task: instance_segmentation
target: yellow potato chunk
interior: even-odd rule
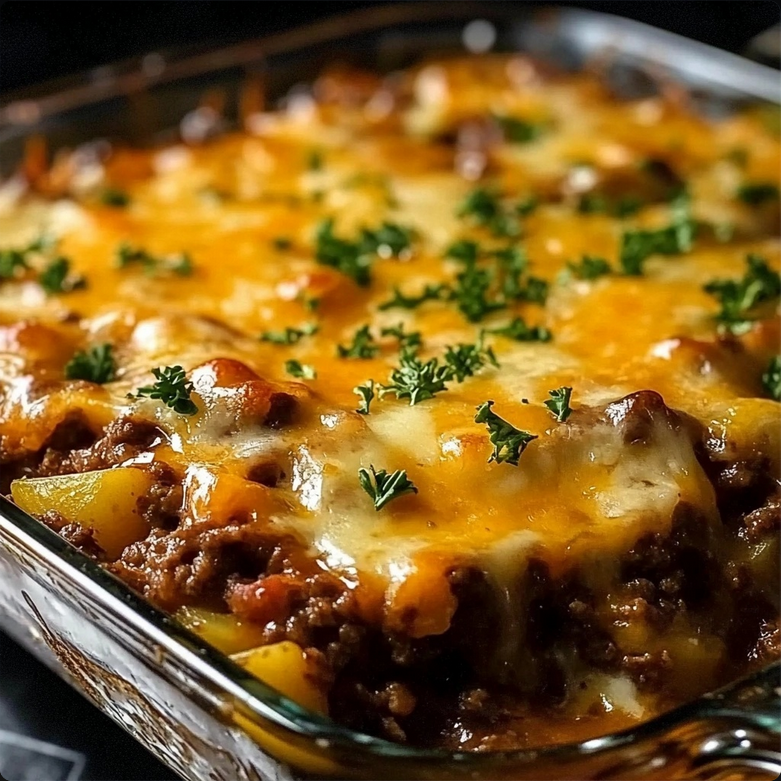
[[[301,648],[293,642],[285,641],[279,643],[254,649],[231,657],[250,672],[301,706],[323,714],[327,714],[327,698],[314,681],[312,665]],[[291,742],[271,734],[238,712],[235,716],[236,723],[243,729],[269,754],[293,767],[321,777],[338,775],[341,769],[319,749],[312,744],[297,746]]]
[[[235,661],[251,673],[301,706],[322,713],[327,713],[327,699],[316,683],[313,666],[303,650],[293,642],[284,641],[278,643],[258,648],[232,656]]]
[[[141,516],[136,507],[138,498],[149,491],[153,482],[152,475],[140,469],[128,467],[69,475],[15,480],[11,485],[11,494],[16,504],[30,514],[40,516],[51,510],[57,511],[66,521],[93,528],[95,540],[111,559],[118,558],[126,546],[145,537],[149,531],[149,525]]]
[[[224,614],[196,608],[185,607],[178,610],[174,615],[177,620],[204,640],[226,654],[233,654],[256,647],[263,642],[263,627],[241,620],[232,614]]]

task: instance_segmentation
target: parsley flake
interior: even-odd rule
[[[565,422],[572,412],[570,404],[572,388],[563,386],[559,388],[548,392],[551,398],[543,403],[553,415],[558,422]]]
[[[301,363],[297,360],[292,359],[285,362],[285,369],[287,373],[296,378],[302,379],[313,380],[317,377],[316,371],[313,366]]]
[[[674,199],[672,206],[673,217],[669,226],[656,230],[632,230],[624,232],[621,243],[620,254],[620,262],[625,275],[640,276],[643,272],[643,265],[646,259],[653,254],[672,255],[685,253],[691,250],[698,226],[696,221],[690,215],[688,196],[684,193]]]
[[[612,270],[610,265],[604,258],[586,255],[583,255],[579,263],[571,262],[567,262],[567,269],[576,277],[583,280],[594,280],[600,277],[611,273]]]
[[[489,292],[491,285],[491,274],[486,270],[469,265],[464,271],[457,275],[455,284],[450,292],[450,299],[455,301],[462,314],[471,322],[478,322],[491,312],[504,308],[506,304],[502,301],[491,298]]]
[[[495,118],[501,129],[504,137],[507,142],[519,144],[526,144],[537,140],[543,133],[545,126],[539,122],[530,122],[530,121],[508,116],[496,116]]]
[[[381,329],[381,336],[388,336],[395,337],[398,341],[400,349],[407,347],[412,348],[421,346],[422,342],[421,333],[417,331],[411,332],[406,332],[403,323],[400,323],[396,326],[388,327]]]
[[[498,335],[521,342],[531,342],[535,341],[544,342],[549,342],[552,338],[552,334],[550,330],[543,326],[528,326],[523,318],[519,316],[506,325],[491,329],[484,329],[483,333],[488,333]]]
[[[164,256],[156,256],[139,247],[135,247],[127,242],[122,242],[117,248],[115,254],[115,265],[121,269],[137,265],[143,268],[146,274],[153,275],[167,272],[182,276],[190,276],[193,272],[193,263],[188,253],[181,253]]]
[[[769,396],[777,401],[781,401],[781,356],[775,355],[771,360],[767,369],[762,376],[762,384]]]
[[[763,183],[745,183],[740,186],[736,193],[737,198],[747,205],[754,206],[758,206],[770,201],[779,199],[779,187],[775,184],[761,182]]]
[[[513,237],[520,235],[520,227],[515,216],[512,212],[505,209],[501,201],[500,195],[496,190],[483,187],[479,187],[469,193],[457,212],[457,216],[470,219],[474,224],[488,229],[497,237]]]
[[[752,320],[757,318],[756,308],[759,304],[779,298],[781,294],[781,277],[768,266],[767,260],[756,254],[750,253],[746,256],[747,270],[741,280],[714,280],[706,284],[703,289],[716,298],[721,307],[716,316],[719,327],[731,333],[744,333],[750,328]]]
[[[444,358],[446,364],[451,370],[452,376],[458,383],[463,382],[465,378],[472,376],[487,363],[499,368],[499,365],[492,349],[483,347],[481,340],[476,344],[460,344],[454,347],[450,346],[446,347]]]
[[[477,408],[477,413],[474,419],[476,423],[486,423],[489,433],[489,440],[493,447],[493,451],[488,462],[507,463],[518,467],[520,457],[530,442],[539,437],[516,428],[493,412],[492,407],[495,402],[488,400]]]
[[[381,387],[380,392],[381,397],[388,393],[393,393],[398,399],[409,398],[411,407],[434,396],[438,393],[447,390],[447,382],[453,378],[453,369],[447,365],[440,365],[438,358],[434,357],[425,362],[411,349],[407,348],[401,351],[399,367],[393,369],[390,376],[390,383]]]
[[[49,264],[39,273],[38,282],[45,291],[50,294],[65,293],[86,287],[86,279],[81,275],[70,275],[70,260],[64,257],[58,257],[47,263]]]
[[[359,469],[359,481],[361,486],[372,499],[376,511],[380,510],[391,501],[407,494],[417,494],[418,490],[408,478],[405,470],[397,470],[390,474],[385,470],[376,471],[371,464],[370,471],[364,468]]]
[[[56,241],[50,237],[42,235],[25,247],[19,248],[9,248],[0,250],[0,279],[11,279],[18,276],[20,272],[30,270],[29,260],[31,256],[44,252],[55,245]]]
[[[380,348],[375,342],[374,338],[370,331],[370,326],[367,324],[357,330],[354,335],[352,342],[349,346],[337,345],[337,355],[342,358],[369,359],[374,357]]]
[[[352,391],[360,397],[358,410],[356,410],[359,414],[368,415],[370,411],[370,405],[375,397],[375,384],[374,380],[369,380],[366,384],[357,386]]]
[[[130,202],[130,196],[125,192],[116,188],[106,187],[100,194],[100,200],[103,205],[118,208],[122,208],[128,206]]]
[[[442,300],[449,290],[446,285],[439,283],[437,284],[426,284],[422,292],[416,295],[406,295],[397,287],[393,287],[393,293],[392,298],[378,305],[378,309],[383,311],[395,308],[407,309],[411,310],[416,308],[427,301]]]
[[[84,380],[98,384],[102,384],[112,381],[116,374],[116,364],[112,352],[112,345],[105,343],[90,348],[89,350],[76,352],[65,367],[65,378],[71,380]]]
[[[185,371],[182,366],[176,365],[171,367],[162,367],[153,369],[152,373],[157,381],[152,385],[138,388],[135,398],[146,397],[159,400],[179,414],[184,415],[193,415],[199,410],[190,397],[193,390],[193,384],[186,379]],[[134,398],[133,394],[128,394],[128,398]]]
[[[372,230],[363,228],[357,241],[350,241],[334,235],[334,220],[330,218],[320,223],[315,234],[317,261],[324,265],[332,267],[351,278],[360,286],[368,286],[371,280],[370,268],[375,255],[383,258],[398,257],[410,250],[413,234],[412,230],[392,223],[383,223],[379,228]]]
[[[312,323],[306,323],[299,328],[287,327],[281,331],[267,331],[262,333],[259,337],[260,341],[268,342],[278,344],[290,345],[298,343],[304,336],[308,336],[317,333],[319,329],[317,325]]]

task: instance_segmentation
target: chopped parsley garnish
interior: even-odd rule
[[[105,343],[93,347],[86,351],[76,352],[65,367],[65,378],[71,380],[84,380],[98,384],[102,384],[112,381],[116,374],[116,364],[112,352],[112,345]]]
[[[558,422],[565,422],[572,412],[570,404],[572,388],[563,386],[559,388],[548,392],[551,398],[543,403],[553,415]]]
[[[361,414],[368,415],[370,411],[370,405],[375,397],[375,384],[374,380],[369,380],[366,384],[357,386],[352,391],[360,397],[358,409],[356,411]]]
[[[781,401],[781,356],[777,355],[772,358],[768,367],[762,376],[762,383],[769,396],[777,401]]]
[[[521,247],[509,247],[494,251],[493,256],[497,262],[501,282],[500,283],[501,291],[506,299],[515,300],[524,300],[529,286],[524,283],[522,278],[528,266],[528,258]]]
[[[259,337],[260,341],[270,342],[276,344],[281,344],[290,345],[298,343],[304,336],[308,336],[317,333],[319,329],[317,325],[312,323],[306,323],[299,328],[287,327],[281,331],[267,331],[262,333]]]
[[[447,390],[447,383],[453,381],[462,382],[488,364],[499,366],[492,349],[484,347],[481,340],[476,344],[461,344],[447,347],[441,363],[439,358],[434,357],[424,362],[418,355],[415,347],[409,345],[402,348],[399,367],[392,370],[389,384],[380,386],[380,397],[392,392],[398,398],[409,398],[411,406],[434,397],[437,393]]]
[[[594,256],[584,255],[579,263],[571,262],[567,262],[567,267],[570,272],[579,279],[588,280],[593,280],[605,275],[610,274],[612,270],[610,264],[603,258]]]
[[[468,218],[476,225],[487,228],[497,237],[513,237],[520,235],[520,229],[515,215],[510,211],[506,210],[502,203],[500,195],[496,190],[483,187],[479,187],[469,193],[457,212],[457,216]]]
[[[153,275],[162,272],[169,272],[181,276],[190,276],[193,272],[193,263],[188,253],[181,253],[165,256],[156,256],[139,247],[135,247],[126,242],[122,242],[117,248],[115,255],[115,263],[118,268],[125,268],[136,265],[141,266],[147,274]]]
[[[407,347],[412,348],[421,346],[422,342],[421,333],[417,331],[409,332],[405,331],[403,323],[400,323],[396,326],[383,328],[380,335],[395,337],[398,341],[400,349]]]
[[[477,413],[474,419],[476,423],[486,423],[489,433],[489,440],[494,449],[489,459],[489,463],[494,461],[498,463],[504,462],[517,466],[521,455],[531,441],[538,437],[516,428],[493,412],[492,407],[495,402],[488,400],[477,408]]]
[[[599,193],[594,192],[581,194],[578,204],[578,211],[583,214],[606,213],[621,218],[631,216],[642,208],[644,202],[639,197],[629,195],[613,200]]]
[[[64,257],[57,257],[48,263],[39,275],[38,282],[45,291],[50,294],[65,293],[86,287],[86,279],[81,275],[70,275],[70,261]]]
[[[41,253],[53,247],[56,243],[52,238],[43,235],[23,248],[10,248],[0,250],[0,279],[11,279],[17,276],[19,272],[23,272],[30,269],[29,260],[30,256]]]
[[[484,329],[484,333],[488,333],[503,336],[507,338],[522,342],[529,342],[533,341],[546,342],[552,339],[551,331],[547,328],[543,326],[536,326],[532,327],[528,326],[523,318],[519,316],[506,325],[490,329]]]
[[[364,228],[361,232],[361,242],[364,248],[375,253],[383,258],[394,257],[399,257],[411,248],[414,232],[409,228],[391,222],[383,222],[379,228],[372,230]]]
[[[303,379],[312,380],[316,379],[317,374],[313,366],[301,363],[297,360],[292,359],[285,362],[285,369],[287,373],[296,378]]]
[[[333,231],[333,219],[327,219],[318,226],[316,233],[316,259],[320,263],[334,268],[349,277],[360,286],[367,286],[370,282],[370,273],[371,255],[361,253],[358,245],[336,236]]]
[[[544,305],[547,299],[549,288],[548,282],[543,279],[531,276],[527,276],[525,285],[521,290],[518,298],[529,302]]]
[[[152,385],[138,388],[135,398],[146,397],[159,400],[179,414],[186,415],[193,415],[199,410],[191,398],[194,384],[186,379],[185,369],[178,365],[170,367],[153,368],[152,373],[157,381]],[[129,398],[133,398],[133,394],[128,394]]]
[[[545,127],[542,123],[530,121],[508,116],[496,116],[495,118],[501,129],[504,136],[505,140],[511,143],[525,144],[537,140],[543,133]]]
[[[672,204],[673,217],[669,226],[656,230],[630,230],[623,233],[620,254],[620,262],[625,275],[641,276],[643,272],[643,264],[648,257],[654,254],[670,255],[681,254],[691,250],[698,226],[696,221],[690,215],[688,196],[684,193],[675,198]]]
[[[746,256],[747,270],[741,280],[714,280],[706,284],[703,289],[717,300],[722,307],[715,317],[720,327],[732,333],[742,333],[749,329],[752,322],[756,317],[755,308],[760,304],[778,298],[781,294],[781,277],[769,267],[767,261],[759,255],[750,253]]]
[[[104,188],[100,194],[100,199],[101,203],[107,206],[122,208],[128,206],[130,202],[130,198],[126,192],[115,188]]]
[[[486,270],[470,265],[456,277],[456,282],[450,293],[450,299],[456,302],[459,309],[470,322],[478,322],[489,313],[503,308],[507,305],[503,301],[493,300],[488,296],[491,285],[491,274]]]
[[[381,397],[387,393],[393,393],[398,399],[409,398],[411,407],[433,397],[438,393],[447,389],[446,383],[453,379],[453,370],[448,364],[440,365],[438,358],[434,357],[424,362],[412,349],[408,348],[401,351],[399,367],[393,369],[390,376],[390,383],[381,387],[380,392]]]
[[[322,169],[324,160],[322,151],[314,149],[307,154],[306,163],[307,168],[312,171],[318,171]]]
[[[416,295],[405,295],[398,287],[394,287],[392,298],[379,304],[378,309],[384,311],[392,308],[415,309],[423,303],[427,301],[442,300],[447,292],[447,286],[443,284],[440,283],[436,284],[426,284],[422,292]]]
[[[303,292],[298,295],[297,299],[308,312],[315,312],[319,309],[321,298],[311,296],[304,292]]]
[[[446,347],[444,361],[451,370],[452,376],[458,383],[463,382],[465,378],[472,376],[484,366],[489,363],[495,367],[499,367],[498,363],[492,349],[483,347],[482,340],[475,344],[460,344],[454,347],[450,346]]]
[[[0,250],[0,279],[11,279],[17,276],[18,272],[22,272],[30,268],[26,256],[27,250],[11,249]]]
[[[445,251],[445,257],[451,259],[459,261],[467,265],[473,265],[477,263],[480,253],[480,248],[477,242],[471,240],[463,239],[456,241],[449,245]]]
[[[379,347],[375,342],[373,335],[371,334],[369,325],[367,324],[358,329],[354,334],[352,343],[349,346],[337,345],[337,352],[338,356],[344,358],[367,359],[373,358],[377,354]]]
[[[413,233],[410,229],[391,223],[386,222],[374,230],[363,228],[357,241],[351,241],[335,236],[333,228],[333,219],[329,218],[320,223],[316,230],[316,258],[320,263],[334,268],[353,279],[359,286],[368,286],[371,280],[370,269],[374,256],[386,258],[399,256],[411,247]]]
[[[292,246],[292,240],[288,237],[282,236],[278,236],[280,237],[275,237],[272,241],[274,248],[279,251],[284,251],[290,249]]]
[[[533,213],[539,205],[539,200],[535,195],[530,195],[517,203],[515,207],[515,211],[519,216],[524,217]]]
[[[397,470],[390,474],[385,470],[375,471],[374,467],[370,464],[370,471],[364,468],[359,469],[359,481],[361,486],[372,499],[376,511],[380,510],[391,501],[409,493],[417,494],[418,490],[408,478],[405,470]]]
[[[745,183],[738,188],[736,194],[737,198],[748,205],[753,206],[758,206],[766,202],[779,199],[779,187],[771,183]]]

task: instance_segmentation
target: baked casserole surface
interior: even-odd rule
[[[666,83],[658,96],[638,101],[618,100],[596,74],[564,75],[515,56],[475,56],[429,63],[389,78],[337,68],[322,75],[310,94],[293,93],[280,110],[248,112],[243,132],[221,132],[213,101],[185,118],[182,142],[146,150],[90,144],[43,163],[34,144],[19,175],[0,190],[0,483],[15,502],[184,624],[295,700],[356,729],[414,745],[473,750],[522,748],[583,739],[633,725],[779,658],[779,181],[781,146],[770,116],[755,108],[721,120],[702,118],[684,89]]]

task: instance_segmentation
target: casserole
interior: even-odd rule
[[[322,773],[363,772],[376,775],[379,771],[374,768],[366,771],[359,769],[363,758],[355,749],[362,746],[373,747],[382,745],[387,769],[383,771],[391,775],[417,775],[425,772],[426,763],[446,756],[439,752],[426,752],[397,747],[363,736],[354,735],[347,731],[338,729],[323,720],[311,715],[306,715],[289,703],[283,707],[281,699],[266,699],[261,713],[254,716],[265,716],[275,724],[264,724],[264,729],[268,734],[258,736],[260,740],[272,754],[280,754],[294,764]],[[117,654],[117,659],[111,662],[110,672],[94,663],[94,658],[105,659],[107,650],[100,654],[92,650],[92,661],[80,658],[79,649],[83,649],[90,640],[90,633],[80,623],[74,624],[69,628],[48,613],[53,609],[50,595],[44,598],[40,590],[40,582],[37,587],[26,583],[20,591],[24,599],[23,604],[17,600],[15,611],[9,608],[9,613],[29,610],[37,617],[40,627],[38,631],[42,637],[55,652],[62,664],[66,666],[70,674],[80,676],[82,684],[93,698],[103,702],[105,707],[116,716],[127,718],[132,707],[121,703],[134,702],[143,724],[160,724],[166,719],[158,713],[156,721],[150,719],[148,714],[154,710],[166,712],[170,707],[165,700],[153,699],[151,705],[147,687],[134,689],[127,683],[134,678],[123,674],[123,655],[119,648],[112,647],[110,653]],[[206,649],[192,637],[188,636],[167,619],[162,619],[147,606],[143,606],[133,597],[121,591],[117,585],[112,583],[109,588],[117,593],[123,593],[126,604],[132,604],[140,612],[125,615],[125,620],[129,621],[130,626],[139,627],[140,617],[155,615],[158,622],[163,621],[163,626],[168,627],[174,638],[181,639],[179,644],[171,644],[170,640],[163,640],[158,632],[155,641],[165,651],[158,667],[151,665],[145,670],[145,675],[168,675],[170,671],[167,666],[167,660],[172,660],[172,670],[180,677],[183,688],[197,691],[200,698],[208,697],[208,706],[212,709],[218,707],[225,720],[234,719],[240,723],[248,718],[247,702],[239,697],[239,701],[234,701],[235,697],[248,693],[235,685],[226,690],[227,696],[221,691],[214,699],[208,695],[213,688],[213,680],[209,687],[200,687],[193,677],[193,670],[199,670],[203,674],[211,675],[220,670],[231,671],[234,680],[253,691],[266,693],[269,691],[245,673],[241,674],[224,659],[215,656],[213,652]],[[604,750],[609,744],[609,739],[600,740],[596,739],[582,743],[576,752],[568,749],[535,751],[524,754],[493,754],[489,757],[476,757],[472,758],[450,755],[454,764],[448,767],[447,772],[459,773],[462,767],[464,773],[473,774],[477,772],[490,776],[501,774],[519,776],[526,772],[539,778],[540,774],[558,774],[564,777],[568,773],[567,766],[569,761],[578,763],[572,773],[602,773],[607,772],[601,763],[606,761]],[[245,751],[251,751],[245,739],[224,727],[219,738],[203,739],[203,730],[206,726],[213,727],[213,722],[202,722],[196,718],[193,723],[187,724],[185,728],[189,731],[186,738],[177,741],[172,735],[183,734],[183,730],[172,729],[166,734],[161,733],[151,740],[152,747],[166,745],[166,750],[171,755],[179,753],[184,759],[179,759],[180,765],[173,764],[181,773],[185,767],[185,772],[196,777],[195,772],[199,759],[203,761],[203,756],[209,752],[208,762],[214,763],[215,767],[227,767],[226,762],[236,762],[231,772],[235,775],[240,772],[249,773],[253,760],[247,760]],[[326,265],[340,265],[342,261],[341,256],[334,261],[331,250],[335,246],[344,254],[345,241],[334,233],[333,224],[326,223],[319,232],[319,242],[324,246],[320,249],[325,256]],[[204,133],[204,119],[207,119],[205,131],[209,131],[219,117],[212,106],[205,106],[209,111],[202,110],[190,117],[190,122],[184,129],[185,133]],[[411,627],[406,626],[407,634],[424,636],[438,633],[426,630],[426,621],[435,622],[441,618],[441,604],[437,604],[428,617],[419,611],[412,621]],[[388,247],[391,254],[400,254],[407,249],[408,239],[398,239],[398,231],[394,232],[391,226],[385,226],[392,236],[381,241],[372,239],[378,247]],[[212,666],[205,670],[203,664],[190,669],[179,663],[187,652],[187,647],[196,649],[212,662]],[[126,249],[118,258],[123,265],[139,262],[143,265],[155,264],[154,259],[149,260],[149,252],[145,255],[139,250]],[[642,400],[647,413],[652,417],[668,416],[665,405],[654,398],[649,397]],[[775,674],[772,670],[758,679],[757,687],[748,690],[753,696],[761,698],[767,696],[772,685],[766,676]],[[523,34],[529,35],[529,30],[533,31],[529,38],[539,44],[545,42],[545,26],[537,27],[530,21],[520,28]],[[274,395],[292,397],[298,392],[287,386],[274,386],[269,392],[267,388],[263,390],[265,400],[273,404]],[[285,727],[301,728],[304,724],[309,736],[317,735],[320,742],[316,740],[313,744],[301,739],[297,740],[283,731]],[[18,486],[17,502],[40,513],[41,507],[35,508],[34,502],[22,495],[29,489],[25,486],[36,485],[31,481],[22,481]],[[28,527],[25,534],[33,533],[37,543],[30,542],[31,550],[35,550],[35,544],[60,545],[48,536],[38,527],[34,532]],[[635,744],[629,753],[637,763],[636,772],[645,772],[644,764],[651,760]],[[24,117],[26,112],[35,112],[36,106],[17,104],[6,108],[6,116],[17,117]],[[422,416],[402,420],[402,426],[408,433],[425,426],[425,421]],[[652,762],[656,764],[659,773],[669,773],[673,763],[680,761],[680,757],[667,760],[655,756]],[[90,573],[90,577],[97,578],[102,582],[108,582],[105,574],[100,574],[86,562],[80,561],[79,566],[82,573]],[[375,492],[379,489],[380,476],[372,469],[371,473],[367,471],[363,475],[369,489],[374,488]],[[711,714],[710,705],[712,700],[706,699],[701,701],[695,706],[690,706],[689,712],[696,712],[702,714]],[[490,404],[481,406],[477,422],[497,422],[491,416]],[[94,623],[111,622],[112,618],[107,612],[99,609],[95,610]],[[146,626],[140,636],[134,638],[132,633],[122,639],[125,645],[132,646],[135,640],[143,646],[143,634],[150,629]],[[643,727],[631,732],[631,737],[623,740],[641,741],[644,734],[654,734],[648,732],[653,722],[643,732]],[[496,451],[493,459],[497,461],[517,461],[521,454],[509,455]],[[610,758],[609,763],[618,762],[612,772],[623,773],[624,775],[628,772],[626,766],[622,766],[623,758],[617,760]],[[241,60],[248,50],[238,49],[227,55],[228,60]],[[758,725],[764,727],[769,726],[760,708],[755,716]],[[153,341],[162,337],[153,330],[146,330],[144,337]],[[724,108],[723,104],[718,101],[710,101],[707,108],[714,110]],[[107,553],[111,544],[107,538],[102,539],[98,538],[98,542]],[[564,12],[558,22],[566,26],[567,21],[572,22],[573,17]],[[124,527],[131,535],[133,518],[125,518]],[[234,368],[222,366],[218,367],[212,366],[212,371],[217,374]],[[73,552],[68,550],[67,554],[63,551],[66,561],[78,561]],[[190,72],[197,71],[198,65],[184,63],[182,67],[186,73],[189,66]],[[135,489],[141,492],[151,490],[151,486],[141,482]],[[9,539],[21,533],[18,528],[8,528]],[[424,132],[430,117],[426,117],[425,114],[417,119],[422,123]],[[90,599],[87,593],[81,593],[82,604],[90,605]],[[750,746],[741,746],[742,750],[750,749],[752,737],[742,736],[740,741],[749,741]],[[619,417],[618,410],[614,409],[606,413],[611,419]],[[680,718],[687,713],[686,708],[674,712],[676,718]],[[21,519],[20,512],[9,509],[9,514],[16,519]],[[89,591],[89,587],[83,579],[80,583],[80,591]],[[759,754],[753,758],[756,762],[771,761]],[[65,566],[60,559],[51,563],[52,568]],[[712,751],[722,747],[710,741],[708,750]],[[563,412],[568,406],[568,399],[566,406],[558,408],[558,417],[563,418]],[[737,97],[733,94],[720,94],[719,98],[729,98],[733,100]],[[312,336],[298,329],[295,339],[296,343],[301,335]],[[36,105],[38,110],[46,111],[46,101]],[[9,145],[14,139],[14,128],[11,128],[8,139]],[[95,639],[95,643],[107,642],[105,634],[101,634],[100,639]],[[70,99],[67,91],[59,99],[66,103]],[[276,425],[282,425],[281,421],[272,421],[267,425],[273,429]],[[266,759],[265,769],[261,771],[267,774],[271,772],[269,763]],[[304,368],[300,366],[295,370],[306,379]],[[431,13],[431,9],[422,8],[418,13],[424,15]],[[435,777],[442,769],[432,767],[431,772]],[[491,216],[496,216],[497,207],[490,206]],[[198,485],[189,486],[192,493],[198,493]],[[328,756],[325,760],[321,757],[313,758],[312,755],[321,753]],[[184,260],[180,258],[175,262],[183,264],[177,267],[183,271]],[[268,337],[266,341],[274,342],[281,340],[276,337]],[[294,724],[288,720],[290,713],[298,715],[293,720]],[[37,551],[38,565],[41,566],[40,547]],[[266,51],[273,50],[273,42],[266,45]],[[322,418],[334,414],[326,410],[322,414]],[[287,334],[283,334],[285,341],[294,341],[291,335],[289,339]],[[287,745],[280,743],[279,738],[284,735]],[[211,338],[205,330],[202,334],[203,339]],[[263,484],[266,478],[262,477],[254,481]],[[583,22],[584,18],[576,15],[574,20]],[[54,592],[63,591],[67,594],[60,581],[60,588]],[[533,766],[527,765],[533,758],[537,764]],[[387,11],[390,17],[400,11]],[[589,751],[594,751],[594,757],[586,757]],[[273,711],[274,706],[282,707],[282,711]],[[426,585],[428,589],[436,581],[429,581]],[[343,750],[350,752],[349,757],[342,755]],[[217,83],[221,80],[215,76],[211,81]],[[497,6],[496,13],[503,14],[501,8]],[[154,291],[150,287],[148,291],[150,296],[154,295]],[[319,164],[313,163],[312,168],[319,169]],[[400,244],[399,249],[393,250],[394,244]],[[483,351],[483,356],[496,357]],[[365,517],[362,523],[367,526],[369,522]],[[398,762],[391,762],[389,757],[395,757]],[[84,675],[85,669],[90,671],[89,677]],[[223,759],[215,760],[215,752]],[[264,409],[263,416],[267,415],[270,410]],[[258,708],[258,703],[253,701],[252,706]],[[172,105],[174,101],[166,101],[166,105]],[[419,767],[414,763],[418,760],[422,763]],[[589,768],[591,760],[597,763]],[[462,244],[461,249],[466,251],[468,249]],[[125,544],[116,543],[121,549]],[[198,385],[198,393],[204,394]],[[624,402],[630,406],[638,400],[634,402]],[[71,520],[65,512],[65,520]],[[359,437],[357,430],[352,436]],[[512,127],[519,132],[517,124]],[[177,273],[175,269],[168,269],[173,273]],[[373,468],[374,463],[365,465]],[[424,478],[420,476],[419,482],[423,482]],[[743,693],[744,687],[737,687]],[[173,696],[167,690],[166,696]],[[249,382],[257,382],[252,377]],[[383,509],[378,501],[378,509]],[[218,191],[217,199],[222,197]],[[554,18],[554,30],[557,23]],[[117,83],[123,83],[121,77]],[[259,165],[263,165],[262,156]],[[465,298],[461,295],[461,304]],[[350,533],[356,533],[354,527]],[[337,764],[328,764],[335,760]],[[529,283],[527,279],[527,296]],[[185,414],[189,411],[183,407]],[[169,755],[169,761],[177,761],[172,759]],[[538,337],[538,341],[546,340]],[[501,464],[497,464],[495,468],[499,468]],[[226,346],[225,350],[233,349]],[[55,132],[54,137],[56,142],[57,137]],[[505,233],[505,227],[500,231]],[[410,474],[413,468],[409,466]],[[238,336],[235,344],[239,343]],[[113,472],[114,477],[119,473]],[[563,383],[560,390],[564,390]],[[414,397],[410,401],[417,401]],[[135,652],[139,652],[136,645]],[[498,358],[501,362],[501,353]],[[331,427],[337,424],[332,422]],[[397,60],[393,65],[399,64]],[[704,709],[692,711],[697,708]],[[589,30],[588,25],[584,29]],[[384,65],[392,63],[380,63]],[[758,80],[760,87],[762,82]],[[284,246],[278,249],[284,250]],[[302,357],[308,357],[301,353]],[[482,363],[488,363],[487,359]],[[447,601],[447,595],[443,598]],[[510,756],[514,761],[510,762]],[[408,363],[413,361],[409,358]],[[14,548],[10,545],[9,550]],[[150,733],[153,728],[149,727]]]

